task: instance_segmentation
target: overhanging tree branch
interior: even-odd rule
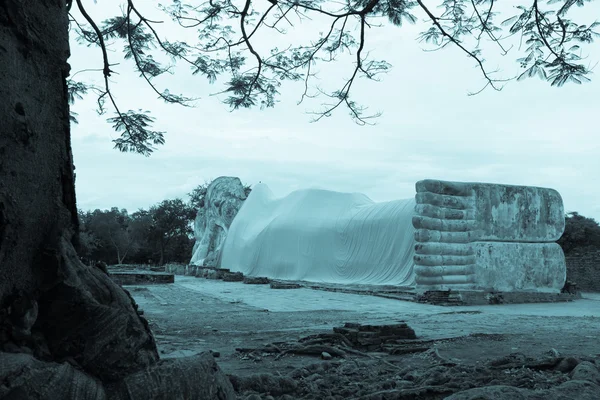
[[[215,93],[228,95],[223,101],[234,109],[242,107],[273,107],[283,81],[301,81],[303,86],[299,102],[321,95],[334,100],[320,111],[313,113],[318,121],[344,105],[358,124],[365,124],[365,120],[379,115],[364,117],[364,108],[350,98],[357,78],[375,79],[391,67],[386,61],[371,60],[371,49],[366,47],[367,28],[374,28],[373,21],[384,16],[394,26],[401,27],[404,22],[417,23],[413,9],[422,9],[432,26],[419,36],[422,41],[435,44],[439,49],[454,46],[474,60],[486,83],[476,94],[489,87],[500,91],[500,84],[515,78],[496,78],[495,71],[488,71],[479,45],[484,38],[497,45],[504,56],[513,48],[503,44],[505,40],[519,33],[525,45],[525,56],[517,60],[525,70],[517,79],[538,76],[556,86],[569,82],[579,83],[589,80],[590,68],[582,63],[581,45],[591,43],[598,35],[595,29],[599,24],[595,22],[588,26],[571,21],[567,14],[572,5],[584,5],[585,1],[566,0],[554,7],[559,0],[518,0],[518,14],[505,20],[500,26],[508,26],[507,35],[497,34],[502,29],[494,24],[496,0],[427,0],[436,4],[426,5],[426,0],[348,0],[341,2],[330,0],[270,0],[261,4],[256,0],[199,0],[173,0],[172,5],[159,7],[180,27],[197,30],[198,44],[162,39],[157,27],[160,22],[146,18],[133,0],[125,0],[126,10],[123,16],[107,19],[101,30],[77,0],[78,9],[92,28],[88,29],[75,21],[75,31],[86,43],[98,45],[103,53],[105,91],[99,95],[99,107],[102,111],[104,98],[109,98],[117,115],[110,120],[121,133],[114,146],[123,151],[135,151],[148,155],[155,145],[164,143],[163,133],[149,130],[153,119],[141,111],[120,112],[110,90],[108,77],[113,72],[108,62],[106,38],[125,41],[125,58],[131,58],[142,77],[161,98],[167,102],[185,104],[191,99],[158,90],[154,85],[153,78],[171,70],[171,66],[162,66],[152,55],[155,50],[170,57],[174,62],[181,61],[191,66],[194,74],[202,73],[212,84],[226,71],[231,77],[221,81],[225,88]],[[301,45],[288,45],[284,50],[273,48],[269,54],[256,43],[262,30],[282,38],[286,31],[281,27],[282,21],[293,28],[308,19],[322,32],[316,40],[310,40],[309,31],[303,32]],[[312,84],[319,72],[317,65],[337,61],[345,51],[351,54],[353,67],[350,78],[340,82],[337,89],[322,88]],[[437,5],[442,7],[442,15],[436,16],[432,10]],[[249,70],[242,71],[249,59],[254,65]],[[314,95],[308,94],[311,87],[317,89]],[[350,21],[357,21],[356,27],[350,25]],[[543,10],[543,3],[547,4],[549,10]]]

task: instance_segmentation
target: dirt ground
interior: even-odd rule
[[[241,399],[301,398],[305,399],[348,398],[380,399],[455,398],[509,399],[528,398],[600,399],[600,342],[600,295],[585,294],[583,299],[570,303],[457,307],[441,307],[359,295],[316,291],[308,289],[273,290],[266,285],[245,285],[239,282],[227,282],[177,276],[173,285],[126,286],[143,312],[156,336],[157,344],[162,357],[179,357],[212,350],[223,372],[229,375]],[[418,336],[408,354],[392,355],[382,352],[347,351],[345,355],[322,361],[320,354],[308,355],[282,354],[281,350],[295,346],[309,335],[332,333],[332,328],[347,323],[394,323],[405,320]],[[485,385],[491,394],[468,394]],[[577,379],[587,372],[588,379]]]

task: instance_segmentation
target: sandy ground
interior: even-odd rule
[[[142,310],[156,336],[161,357],[178,357],[209,350],[219,353],[218,363],[225,373],[241,376],[265,372],[282,375],[320,361],[318,357],[304,356],[288,356],[279,358],[269,354],[254,353],[250,355],[238,352],[236,348],[259,348],[271,343],[294,342],[307,335],[330,332],[334,326],[342,326],[345,322],[372,323],[406,321],[415,331],[420,340],[434,339],[439,356],[464,366],[477,366],[512,353],[519,353],[528,357],[540,357],[550,352],[583,358],[600,356],[600,294],[584,294],[582,300],[566,303],[453,307],[435,306],[369,296],[301,289],[273,290],[267,285],[247,285],[240,282],[227,282],[189,277],[176,276],[175,283],[166,285],[126,286]],[[376,354],[365,360],[384,359],[391,363],[416,365],[430,362],[421,354],[395,356]],[[314,398],[304,394],[302,398]]]

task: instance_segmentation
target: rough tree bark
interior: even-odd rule
[[[100,269],[83,265],[73,248],[77,239],[78,219],[75,199],[74,170],[71,151],[66,79],[69,73],[68,21],[65,0],[0,0],[0,399],[9,394],[21,398],[110,398],[110,387],[121,387],[126,377],[136,373],[140,382],[139,371],[149,370],[169,371],[174,369],[168,362],[157,363],[159,357],[153,337],[146,321],[137,314],[134,300]],[[205,381],[198,379],[198,367],[192,374],[182,373],[169,380],[171,398],[177,398],[177,382],[187,389],[185,398],[204,398],[211,392],[210,398],[231,398],[233,394],[228,380],[213,379],[221,373],[216,365],[206,368]],[[190,378],[204,389],[195,393],[189,390]],[[206,357],[197,362],[208,365],[215,362]],[[161,382],[149,382],[149,387],[159,387]],[[132,391],[129,398],[140,398]]]

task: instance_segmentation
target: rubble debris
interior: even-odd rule
[[[386,399],[429,399],[464,400],[487,399],[507,400],[520,399],[545,399],[550,400],[571,398],[575,399],[594,400],[598,398],[600,376],[598,359],[583,360],[570,374],[554,370],[536,370],[525,367],[511,368],[511,363],[525,362],[531,365],[541,365],[547,362],[547,354],[535,359],[516,354],[476,365],[442,362],[428,357],[420,364],[414,359],[397,364],[375,357],[364,360],[349,358],[305,365],[297,368],[284,375],[259,374],[248,377],[229,376],[233,386],[239,396],[246,399],[253,394],[264,400],[272,396],[281,399],[339,399],[343,398],[379,400]],[[427,353],[435,354],[436,350]],[[506,368],[498,368],[502,364]]]
[[[223,281],[228,282],[240,282],[244,280],[244,275],[240,272],[227,272],[223,273]]]
[[[342,335],[351,343],[353,348],[366,351],[373,351],[385,348],[392,350],[393,345],[402,344],[406,340],[413,340],[417,338],[413,329],[403,322],[392,324],[364,325],[353,323],[347,323],[342,327],[334,327],[333,331]]]
[[[271,281],[270,286],[271,289],[297,289],[302,287],[300,284],[287,282],[277,281]]]
[[[270,283],[270,279],[265,277],[244,277],[243,283],[246,284],[268,284]]]

